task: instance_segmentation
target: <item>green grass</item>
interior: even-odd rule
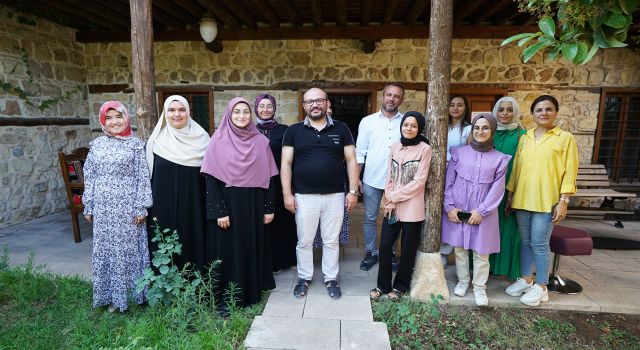
[[[440,305],[434,300],[428,303],[412,302],[407,299],[400,302],[382,301],[373,303],[374,320],[386,323],[389,331],[391,345],[393,349],[640,349],[640,315],[630,315],[513,308],[483,308],[448,305]]]
[[[124,314],[110,314],[104,308],[92,309],[92,284],[81,277],[67,277],[47,272],[29,264],[9,268],[6,253],[0,256],[0,349],[142,349],[146,348],[161,349],[240,349],[254,316],[261,314],[267,297],[260,304],[244,309],[232,309],[230,318],[220,318],[212,307],[204,305],[189,306],[178,303],[169,307],[132,307]]]

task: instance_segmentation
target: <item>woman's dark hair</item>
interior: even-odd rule
[[[530,110],[531,114],[535,113],[534,112],[534,109],[537,104],[543,101],[548,101],[552,103],[555,107],[556,109],[556,113],[559,109],[559,104],[557,100],[557,99],[550,95],[541,95],[535,99],[531,105]]]
[[[449,98],[449,106],[454,98],[461,98],[463,101],[465,108],[464,114],[461,118],[460,130],[460,134],[462,135],[464,127],[468,125],[471,125],[471,109],[470,104],[466,96],[461,94],[452,94]],[[451,115],[449,113],[448,120],[449,125],[451,125],[452,121]]]

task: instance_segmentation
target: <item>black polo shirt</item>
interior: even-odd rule
[[[307,119],[290,126],[286,131],[283,138],[283,146],[292,146],[294,150],[292,169],[293,173],[292,180],[294,193],[307,194],[324,194],[344,192],[344,174],[345,170],[344,163],[344,146],[354,145],[352,134],[346,125],[327,116],[327,124],[322,130],[318,131],[310,125]]]

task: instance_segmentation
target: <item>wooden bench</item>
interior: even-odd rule
[[[58,152],[59,162],[64,183],[67,194],[69,204],[68,206],[71,212],[71,217],[74,234],[74,240],[77,244],[81,242],[79,223],[77,215],[83,213],[84,206],[82,203],[82,196],[84,189],[83,165],[88,153],[89,149],[84,147],[73,150],[71,154],[65,154],[60,148]]]
[[[620,192],[612,189],[609,180],[606,168],[603,164],[588,164],[579,166],[576,182],[577,186],[577,191],[572,200],[572,205],[581,198],[603,198],[603,203],[599,208],[579,207],[570,206],[569,211],[569,216],[596,219],[602,219],[606,214],[619,215],[631,215],[635,212],[621,209],[616,209],[614,203],[616,199],[621,199],[636,198],[636,193]]]

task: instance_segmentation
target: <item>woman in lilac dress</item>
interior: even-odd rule
[[[500,248],[499,225],[497,209],[503,197],[505,185],[505,177],[510,157],[494,149],[493,141],[497,126],[497,119],[492,115],[487,113],[478,115],[473,120],[469,145],[451,149],[451,159],[447,167],[444,200],[444,211],[442,221],[442,241],[455,247],[456,267],[458,282],[454,289],[454,295],[465,296],[470,283],[469,268],[469,250],[473,250],[473,283],[476,305],[488,305],[488,300],[485,290],[489,272],[489,254],[499,252]]]

